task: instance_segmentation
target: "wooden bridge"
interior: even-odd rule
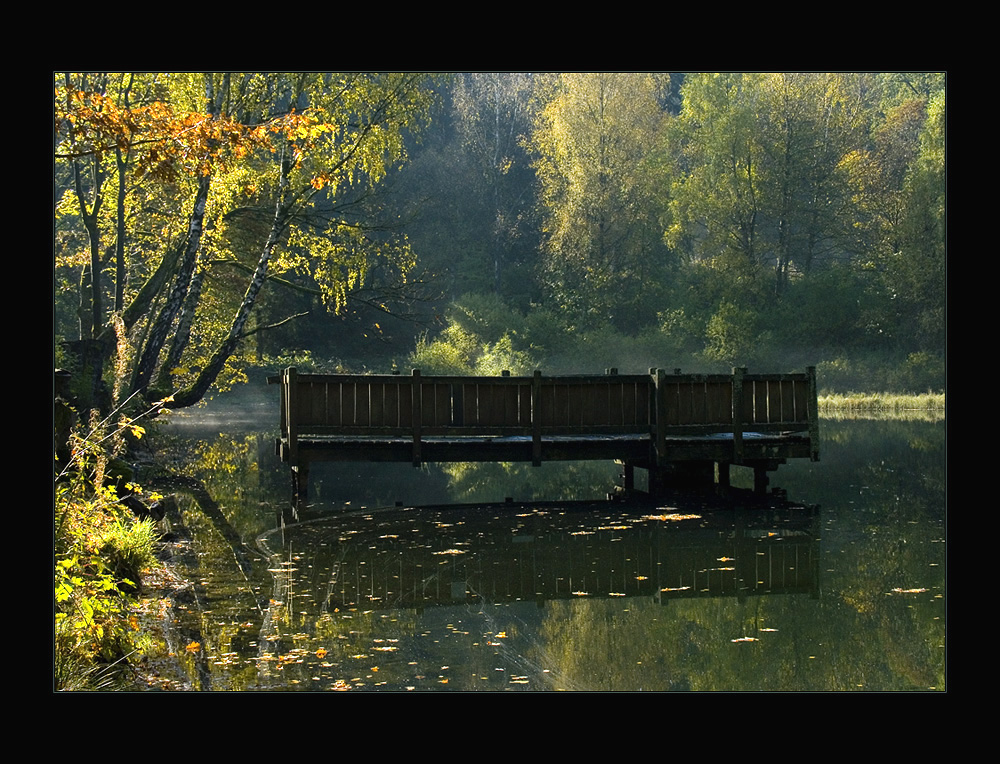
[[[416,369],[411,376],[391,375],[300,374],[292,367],[267,381],[281,385],[281,434],[275,452],[292,468],[296,499],[305,498],[311,461],[413,462],[497,461],[618,460],[625,465],[625,489],[632,489],[634,467],[649,470],[649,492],[656,493],[678,479],[718,480],[728,486],[730,464],[753,468],[757,492],[766,491],[768,473],[790,458],[820,458],[815,368],[799,374],[751,374],[739,367],[730,374],[669,374],[658,368],[641,375],[620,375],[613,369],[596,376],[510,376],[506,371],[501,377],[424,376]]]

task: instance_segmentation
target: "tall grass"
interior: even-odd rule
[[[869,414],[905,416],[912,413],[921,414],[928,412],[938,412],[943,415],[945,408],[945,394],[929,392],[921,394],[867,393],[825,394],[818,397],[818,410],[825,414],[858,415]]]

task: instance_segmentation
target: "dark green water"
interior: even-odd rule
[[[177,562],[186,562],[190,587],[178,596],[166,638],[187,687],[206,690],[327,691],[941,691],[946,689],[946,575],[945,426],[943,422],[823,421],[822,461],[791,463],[772,475],[772,485],[786,490],[788,502],[720,509],[704,497],[676,497],[651,505],[626,505],[601,500],[614,484],[617,468],[603,464],[497,465],[415,469],[406,465],[314,466],[311,505],[291,515],[288,471],[273,457],[272,432],[239,431],[229,416],[227,428],[192,418],[169,428],[179,472],[196,481],[174,486],[179,511],[171,515]],[[461,503],[468,506],[427,509],[393,508],[395,504]],[[252,411],[246,421],[268,421]]]

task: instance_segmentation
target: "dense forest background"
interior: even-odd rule
[[[103,408],[134,396],[185,407],[246,378],[248,372],[294,364],[305,370],[385,371],[420,367],[425,373],[574,372],[641,372],[653,366],[695,372],[744,365],[760,371],[790,371],[816,364],[821,389],[915,392],[944,389],[946,330],[946,86],[944,73],[470,73],[445,75],[294,73],[59,73],[55,74],[54,302],[56,365],[76,372],[78,398]]]

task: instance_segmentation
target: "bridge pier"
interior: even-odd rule
[[[732,486],[732,462],[718,461],[692,461],[667,463],[659,466],[647,466],[648,478],[648,494],[654,497],[661,496],[673,489],[680,488],[706,488],[716,485],[724,491]],[[741,466],[753,471],[753,492],[758,495],[766,495],[770,484],[769,472],[777,470],[781,460],[758,460]],[[634,470],[628,469],[634,465],[626,465],[622,475],[624,491],[635,490]]]

